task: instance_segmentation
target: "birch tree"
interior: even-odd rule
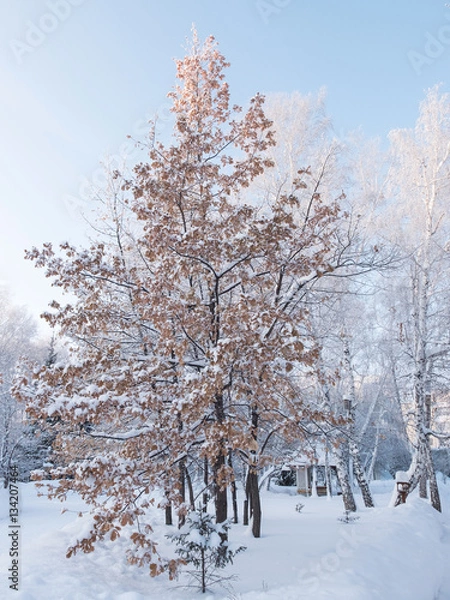
[[[449,208],[448,197],[450,182],[450,98],[436,87],[428,92],[420,107],[419,117],[413,130],[397,130],[390,134],[394,164],[392,171],[393,196],[397,204],[398,226],[402,236],[397,240],[406,253],[405,266],[406,276],[403,281],[407,291],[410,310],[408,320],[401,324],[405,352],[409,358],[411,395],[414,407],[415,452],[411,468],[410,490],[420,482],[428,479],[432,504],[437,510],[441,509],[438,489],[431,454],[430,438],[432,433],[428,416],[427,404],[440,387],[440,375],[448,363],[449,344],[442,331],[448,327],[449,270],[448,241],[450,223],[448,219]]]

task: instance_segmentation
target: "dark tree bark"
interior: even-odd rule
[[[250,467],[248,474],[248,485],[250,492],[250,498],[252,521],[252,533],[255,538],[259,538],[261,535],[261,528],[262,514],[260,496],[258,482],[258,474],[255,467]]]
[[[165,524],[168,526],[172,526],[173,524],[172,508],[172,504],[169,502],[168,502],[165,507]]]
[[[207,508],[209,500],[208,488],[209,486],[209,463],[207,458],[205,456],[204,461],[203,482],[204,482],[203,505],[203,512],[207,512]]]
[[[246,526],[250,525],[249,524],[249,520],[251,515],[249,514],[250,508],[250,491],[249,484],[248,469],[247,471],[247,475],[245,479],[245,498],[243,508],[243,524]]]
[[[179,488],[182,503],[185,504],[186,500],[186,495],[185,474],[186,470],[185,461],[181,460],[179,467]],[[182,510],[179,514],[178,521],[178,527],[181,528],[185,523],[185,509],[184,505]]]
[[[216,524],[224,523],[228,517],[228,504],[227,483],[225,474],[226,468],[226,459],[227,453],[225,441],[222,437],[218,444],[218,451],[213,466],[213,483],[215,506],[215,512]],[[217,422],[222,424],[225,420],[224,401],[222,394],[216,394],[215,401],[215,413]],[[228,536],[226,531],[220,534],[222,548],[225,553]]]
[[[167,502],[165,506],[165,523],[168,527],[173,525],[173,514],[172,503],[169,498],[170,497],[169,490],[166,490],[165,494],[166,496]]]
[[[237,489],[236,484],[235,477],[233,474],[233,479],[231,483],[232,502],[233,512],[233,521],[236,525],[239,522],[238,515]],[[232,452],[230,451],[228,459],[229,467],[233,470]],[[234,474],[234,469],[233,472]]]
[[[222,454],[217,456],[213,469],[214,482],[215,508],[216,523],[222,523],[226,521],[228,516],[228,511],[227,488],[225,484],[222,480],[223,471],[226,465],[225,456]]]

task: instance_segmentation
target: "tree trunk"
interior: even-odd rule
[[[256,406],[253,405],[251,415],[251,433],[253,440],[254,446],[250,454],[250,463],[247,478],[246,491],[247,489],[250,503],[250,516],[252,519],[252,533],[255,538],[259,538],[261,534],[261,522],[262,516],[260,496],[258,481],[258,470],[257,466],[258,462],[257,441],[259,415]]]
[[[261,535],[261,527],[262,515],[257,469],[251,465],[248,470],[246,481],[246,498],[244,502],[243,525],[249,525],[249,516],[252,520],[252,533],[255,538],[259,538]]]
[[[204,465],[203,480],[204,484],[203,501],[203,512],[207,512],[207,508],[209,500],[208,490],[209,484],[209,465],[208,460],[205,456],[204,461]]]
[[[236,483],[234,479],[231,484],[232,499],[233,515],[233,521],[234,525],[239,523],[238,512],[237,491]]]
[[[214,493],[215,519],[217,524],[222,524],[226,522],[228,515],[228,508],[227,489],[226,482],[223,478],[224,469],[226,466],[226,455],[222,453],[217,456],[213,466],[213,485]],[[226,530],[219,534],[221,541],[218,551],[220,557],[224,558],[226,553],[228,538],[227,530]]]
[[[367,473],[367,480],[369,484],[374,478],[376,460],[377,460],[379,446],[380,438],[380,418],[377,422],[376,431],[376,436],[373,450],[369,466]]]
[[[203,547],[201,549],[201,583],[202,593],[206,593],[206,570],[205,551]]]
[[[427,499],[428,498],[427,485],[427,474],[425,470],[424,470],[421,475],[419,481],[419,497],[423,499]]]
[[[186,509],[185,505],[186,499],[185,473],[186,470],[185,461],[181,460],[179,466],[179,488],[181,499],[183,505],[179,511],[178,522],[178,528],[180,528],[185,524],[186,516]]]
[[[249,526],[249,521],[251,517],[251,495],[250,482],[249,475],[250,467],[247,467],[247,473],[245,479],[245,498],[243,508],[243,523],[245,526]]]
[[[345,510],[356,512],[356,505],[350,481],[348,466],[348,448],[344,450],[343,445],[346,446],[346,442],[342,442],[340,446],[335,450],[337,474],[342,493]]]
[[[420,436],[419,434],[418,445],[413,461],[414,469],[409,481],[408,495],[419,485],[424,474],[425,474],[425,482],[427,477],[430,483],[430,494],[431,504],[437,511],[441,512],[442,510],[440,498],[435,471],[432,461],[432,456],[428,438],[423,430]],[[395,507],[402,503],[401,495],[398,493],[395,503]]]
[[[252,531],[253,537],[258,538],[261,536],[261,528],[262,514],[257,471],[255,467],[250,467],[248,473],[247,477],[248,501],[250,505],[250,515],[252,519]]]
[[[328,440],[326,441],[325,452],[325,480],[326,484],[327,498],[331,498],[333,495],[332,486],[331,471],[329,461],[329,451]]]
[[[225,441],[222,437],[218,442],[217,452],[213,466],[213,484],[215,503],[215,516],[217,524],[223,523],[227,520],[228,514],[227,483],[225,474],[226,468],[226,458],[227,454]],[[216,394],[215,401],[215,411],[216,419],[219,424],[223,423],[225,419],[223,394]],[[227,541],[227,532],[219,535],[225,545]]]
[[[233,514],[233,521],[236,525],[239,522],[238,517],[237,491],[236,482],[234,474],[233,473],[233,479],[231,483],[232,500]],[[232,453],[230,450],[228,460],[230,468],[233,469]],[[233,472],[234,473],[234,469]]]
[[[313,497],[317,497],[317,469],[316,465],[312,465],[311,470],[312,468],[312,473],[311,492],[311,496]]]
[[[431,504],[437,511],[442,512],[442,508],[440,498],[435,471],[433,466],[429,472],[430,480],[429,478],[430,486],[430,494]]]
[[[414,382],[415,421],[420,469],[420,497],[427,497],[426,481],[430,481],[431,504],[436,510],[441,511],[441,505],[431,453],[429,429],[431,424],[431,372],[432,368],[428,355],[428,340],[430,309],[429,303],[430,285],[429,277],[430,269],[429,252],[433,229],[431,221],[431,215],[427,213],[427,238],[423,249],[422,266],[414,272],[413,279],[414,361],[415,359]]]
[[[227,509],[228,507],[226,482],[223,479],[223,471],[226,466],[225,457],[222,453],[216,459],[213,468],[214,485],[215,507],[215,513],[216,523],[224,523],[227,519]]]
[[[189,497],[189,502],[191,510],[195,510],[195,499],[192,481],[190,474],[188,469],[186,467],[185,471],[186,481],[188,489]]]
[[[425,348],[420,348],[422,359],[418,361],[416,370],[414,376],[415,380],[414,391],[415,411],[416,447],[416,451],[414,460],[416,463],[413,474],[410,479],[408,494],[412,492],[419,483],[419,495],[423,498],[427,498],[427,479],[430,483],[430,492],[431,504],[437,511],[442,512],[439,492],[432,457],[430,443],[430,437],[428,433],[430,417],[429,403],[430,399],[426,397],[424,379],[425,375]],[[398,496],[395,505],[401,503]]]
[[[243,504],[243,524],[244,526],[248,526],[249,522],[249,499],[247,494]]]
[[[367,508],[371,508],[375,506],[374,505],[373,498],[360,460],[359,451],[356,443],[352,442],[350,444],[350,453],[353,459],[353,467],[354,471],[363,499],[364,503]]]
[[[430,490],[430,496],[431,504],[437,511],[442,512],[440,497],[438,487],[434,466],[432,460],[432,456],[431,449],[428,436],[426,436],[427,440],[427,444],[425,454],[426,471],[428,475],[429,484]]]
[[[226,522],[228,517],[228,501],[226,471],[226,459],[227,453],[224,438],[218,439],[218,446],[212,470],[213,478],[214,501],[215,509],[215,519],[217,524],[222,524]],[[224,411],[223,398],[222,394],[216,394],[215,407],[216,418],[218,423],[223,423],[225,419]],[[228,534],[226,529],[219,534],[221,541],[219,549],[219,556],[223,558],[225,557],[228,541]]]
[[[165,507],[165,525],[170,526],[174,525],[173,524],[172,507],[172,506],[171,502],[169,500]]]
[[[358,445],[356,444],[355,419],[356,393],[354,370],[352,356],[348,340],[345,336],[344,341],[344,361],[347,371],[349,396],[348,401],[349,435],[351,440],[349,444],[349,454],[352,464],[352,468],[350,472],[350,478],[355,475],[366,507],[370,508],[374,507],[372,495],[361,463]]]

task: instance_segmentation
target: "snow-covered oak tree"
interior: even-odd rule
[[[260,536],[261,510],[255,473],[270,459],[268,439],[275,433],[288,439],[299,438],[301,419],[320,418],[320,411],[303,401],[300,383],[315,361],[316,349],[310,335],[304,292],[327,272],[339,267],[338,205],[334,198],[322,198],[308,172],[300,169],[289,191],[261,201],[244,193],[254,179],[273,165],[266,152],[274,143],[271,123],[264,114],[262,95],[253,96],[246,111],[231,105],[223,70],[228,66],[211,36],[201,45],[194,35],[191,52],[176,64],[179,83],[171,93],[175,123],[171,145],[164,145],[150,136],[148,161],[138,164],[125,182],[117,171],[109,232],[84,250],[63,244],[57,253],[50,243],[27,254],[61,287],[77,299],[66,306],[55,303],[47,319],[73,341],[69,362],[35,370],[34,377],[16,388],[18,396],[28,399],[31,418],[55,421],[60,432],[56,445],[66,464],[52,474],[61,477],[51,493],[63,497],[69,489],[77,490],[92,507],[92,528],[68,552],[92,551],[97,540],[129,535],[131,562],[149,566],[152,576],[176,565],[159,557],[146,511],[152,503],[172,503],[182,518],[188,508],[184,497],[188,471],[203,470],[205,485],[213,497],[216,523],[224,523],[228,515],[228,490],[235,476],[227,457],[236,452],[249,466],[254,536]],[[227,535],[225,528],[221,532],[224,549]]]

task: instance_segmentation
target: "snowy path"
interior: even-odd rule
[[[396,509],[387,508],[392,483],[377,485],[377,508],[371,510],[359,509],[360,520],[352,524],[343,524],[337,520],[342,514],[341,499],[305,498],[278,493],[263,493],[263,537],[258,541],[248,535],[248,529],[238,525],[233,528],[232,540],[247,546],[248,550],[236,558],[235,564],[227,573],[239,576],[229,593],[219,588],[203,596],[206,600],[324,600],[450,600],[450,485],[442,486],[444,515],[439,515],[426,502],[416,499]],[[21,485],[20,592],[8,591],[7,570],[11,560],[4,542],[7,538],[7,496],[5,490],[0,491],[0,598],[27,600],[189,600],[200,597],[196,591],[179,587],[184,582],[170,583],[164,576],[151,581],[145,571],[129,566],[124,559],[124,540],[100,547],[93,553],[65,559],[65,548],[82,530],[84,519],[76,518],[76,513],[84,506],[75,496],[68,503],[69,512],[60,515],[62,505],[57,501],[50,502],[45,498],[37,498],[31,485]],[[294,508],[300,501],[305,505],[300,514]]]

